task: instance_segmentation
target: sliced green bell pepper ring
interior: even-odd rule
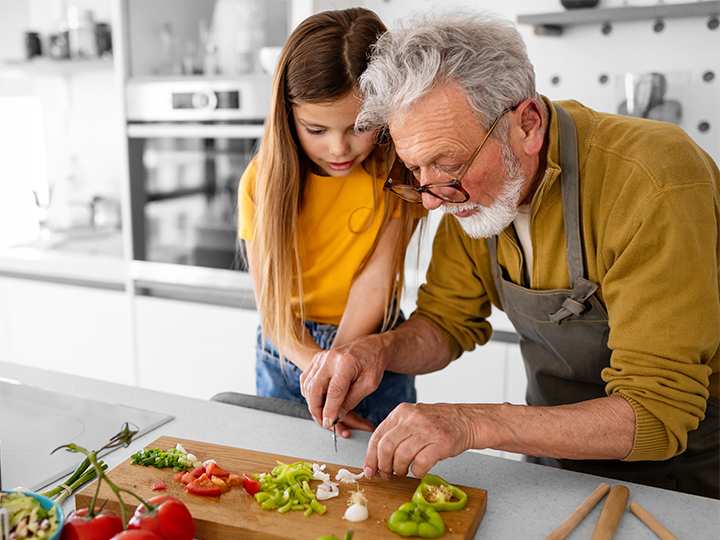
[[[428,504],[437,511],[455,511],[463,509],[467,502],[467,494],[457,487],[452,485],[435,475],[427,474],[422,479],[412,498],[412,502]]]
[[[440,514],[430,506],[426,504],[410,502],[404,504],[396,511],[391,516],[387,524],[388,529],[404,537],[417,536],[423,538],[438,538],[445,534],[445,527],[444,522]]]

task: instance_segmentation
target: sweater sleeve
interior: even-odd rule
[[[626,399],[636,412],[636,434],[633,448],[626,461],[668,459],[686,450],[688,432],[696,429],[705,412],[713,363],[717,363],[720,321],[720,300],[718,290],[718,240],[717,193],[708,181],[688,182],[659,186],[648,197],[636,201],[635,206],[617,214],[625,225],[608,226],[605,236],[604,262],[609,268],[602,285],[611,328],[608,345],[612,351],[610,366],[602,371],[608,395],[617,395]]]
[[[421,286],[418,292],[417,308],[410,317],[425,319],[438,330],[448,345],[452,359],[458,358],[461,354],[487,342],[491,334],[491,324],[485,319],[490,315],[491,307],[485,283],[489,276],[487,270],[482,270],[490,267],[484,241],[472,240],[461,230],[454,217],[446,215],[442,219],[434,238],[432,258],[427,272],[426,283]]]

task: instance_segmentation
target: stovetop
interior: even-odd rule
[[[47,486],[70,474],[84,458],[82,454],[61,450],[50,454],[55,448],[72,442],[90,451],[99,449],[121,430],[125,421],[138,431],[138,437],[170,421],[173,416],[120,405],[101,402],[45,390],[27,385],[0,382],[0,476],[3,489],[26,488],[34,491]]]

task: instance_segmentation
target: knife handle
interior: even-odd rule
[[[624,513],[629,497],[629,489],[623,485],[616,485],[610,491],[597,522],[592,536],[590,540],[609,540],[613,537],[619,523]]]

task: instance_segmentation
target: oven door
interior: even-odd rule
[[[247,273],[242,242],[237,238],[237,191],[240,178],[255,152],[263,131],[262,122],[246,123],[192,122],[131,122],[127,128],[130,171],[130,189],[133,254],[130,270],[137,294],[185,299],[249,308],[254,307],[251,279]]]

